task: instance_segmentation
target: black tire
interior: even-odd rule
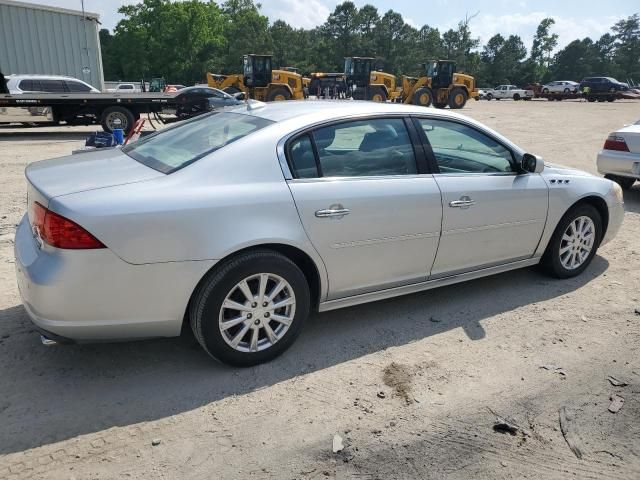
[[[550,92],[549,91],[548,88],[544,88],[542,92],[542,93],[546,94]]]
[[[231,86],[230,86],[223,89],[224,92],[230,94],[228,95],[233,95],[240,92],[241,90],[235,87]]]
[[[486,96],[487,101],[489,101],[493,99],[493,95],[490,93],[489,92]]]
[[[207,275],[196,291],[189,309],[190,324],[196,338],[206,352],[221,362],[234,366],[245,367],[260,364],[274,359],[290,347],[301,331],[310,312],[310,290],[305,276],[298,266],[285,256],[270,250],[257,250],[241,254],[223,263]],[[295,313],[290,326],[282,338],[264,350],[255,352],[240,352],[229,345],[225,340],[220,330],[218,321],[222,304],[227,296],[239,282],[252,275],[261,273],[271,273],[280,276],[289,283],[295,296]]]
[[[519,94],[517,92],[515,95],[514,93],[513,100],[515,101],[519,101],[521,98]]]
[[[379,102],[383,103],[387,101],[387,95],[385,91],[382,87],[370,87],[369,90],[369,96],[368,100],[373,101]]]
[[[569,88],[565,88],[564,90],[564,94],[565,93],[567,94],[571,92]]]
[[[596,98],[593,96],[588,96],[587,99],[588,102],[592,103],[596,101]]]
[[[445,103],[434,101],[433,104],[434,107],[439,109],[443,109],[448,105]]]
[[[611,96],[607,98],[608,103],[609,102],[613,102],[615,101],[615,97]]]
[[[615,175],[606,174],[604,177],[617,183],[621,186],[622,189],[627,190],[631,188],[634,184],[636,180],[634,178],[624,177],[619,176]]]
[[[466,90],[460,87],[456,87],[451,91],[449,95],[448,104],[451,109],[462,109],[466,104],[468,97]]]
[[[412,104],[421,106],[428,107],[433,103],[433,94],[431,89],[427,87],[420,87],[414,94],[412,100]]]
[[[132,127],[135,121],[133,113],[126,108],[118,106],[112,106],[105,109],[102,113],[100,122],[104,131],[111,133],[113,132],[113,128],[117,128],[117,123],[119,120],[122,129],[124,130],[125,134],[128,134]]]
[[[584,203],[576,205],[567,211],[558,224],[551,238],[541,261],[541,265],[548,274],[557,278],[568,278],[576,276],[583,272],[591,262],[596,253],[602,238],[602,219],[600,214],[596,208],[589,204]],[[563,266],[560,259],[560,250],[563,236],[569,225],[572,222],[580,216],[587,216],[593,221],[595,228],[595,238],[593,246],[588,256],[580,266],[574,269],[568,269]]]
[[[275,87],[269,91],[265,99],[270,102],[272,101],[276,101],[291,100],[291,93],[284,87]]]

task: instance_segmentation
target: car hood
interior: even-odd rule
[[[59,158],[31,163],[25,170],[26,177],[32,186],[48,199],[59,196],[84,191],[149,180],[164,176],[164,174],[143,165],[115,148],[109,148],[93,152],[81,153]]]
[[[545,163],[544,168],[542,174],[546,176],[559,175],[586,176],[585,177],[595,176],[584,171],[560,165],[556,164],[549,163]]]

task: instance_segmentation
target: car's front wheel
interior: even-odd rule
[[[572,207],[560,220],[546,250],[542,260],[542,265],[548,273],[558,278],[569,278],[580,274],[586,269],[594,257],[602,237],[602,217],[596,208],[588,204],[582,204]]]
[[[300,332],[309,314],[310,306],[310,292],[305,276],[298,266],[285,256],[271,250],[260,250],[241,254],[215,269],[200,285],[190,308],[190,323],[197,340],[210,355],[225,363],[236,366],[251,366],[271,360],[285,351],[294,341]]]

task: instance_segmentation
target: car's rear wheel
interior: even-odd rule
[[[558,278],[569,278],[580,274],[586,269],[594,257],[602,237],[602,219],[597,209],[590,204],[581,204],[570,209],[559,222],[542,259],[542,265],[548,273]]]
[[[191,304],[189,313],[191,326],[198,341],[210,355],[225,363],[236,366],[251,366],[271,360],[285,351],[294,341],[300,332],[308,316],[310,307],[310,292],[305,276],[298,266],[285,256],[271,250],[260,250],[242,254],[223,264],[212,272],[200,285]]]
[[[621,188],[626,190],[631,188],[635,182],[636,180],[633,178],[617,176],[618,175],[612,175],[609,174],[605,175],[605,179],[606,178],[613,181],[617,183],[621,186]]]

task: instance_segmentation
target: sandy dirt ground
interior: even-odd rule
[[[15,227],[25,209],[24,166],[33,161],[63,155],[80,146],[91,127],[0,129],[0,479],[148,479],[318,479],[519,478],[640,479],[640,316],[633,311],[640,308],[640,183],[625,194],[627,213],[619,236],[601,250],[587,271],[578,278],[559,281],[527,269],[409,296],[314,316],[295,345],[277,361],[251,369],[230,369],[209,360],[188,331],[180,338],[131,343],[43,347],[22,308],[14,277],[13,242]],[[484,122],[545,159],[595,173],[595,157],[609,131],[640,119],[640,103],[629,101],[607,103],[494,101],[469,103],[463,113]],[[579,459],[562,436],[559,411],[566,412],[566,436],[582,450]],[[514,435],[494,430],[497,416],[518,427]],[[608,411],[613,394],[625,399],[617,414]],[[333,436],[341,437],[344,450],[332,453]],[[627,386],[613,385],[606,377],[618,379]]]

